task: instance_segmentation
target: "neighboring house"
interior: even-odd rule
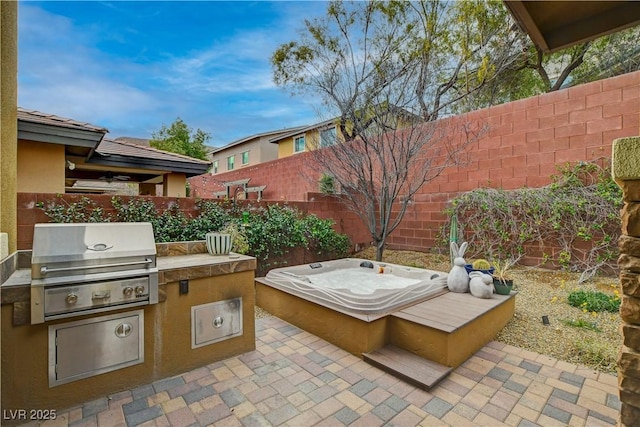
[[[211,172],[213,174],[235,170],[244,167],[278,159],[278,148],[274,145],[270,143],[270,140],[284,134],[300,131],[303,127],[296,127],[256,134],[233,142],[222,147],[211,149],[210,156],[212,165]]]
[[[274,136],[269,139],[270,143],[277,147],[277,158],[281,158],[289,156],[314,149],[319,146],[323,147],[335,144],[337,140],[337,131],[335,118],[304,127],[298,128],[285,133]]]
[[[92,185],[92,183],[105,183],[118,182],[138,185],[140,194],[156,195],[156,185],[162,185],[162,195],[181,197],[186,196],[186,178],[206,173],[210,165],[209,162],[128,142],[104,139],[108,129],[41,112],[18,108],[17,117],[18,124],[17,165],[17,191],[36,193],[104,192],[104,184]]]
[[[329,146],[346,139],[342,133],[339,124],[339,118],[333,118],[273,137],[268,141],[278,145],[278,159],[299,153]],[[376,113],[372,112],[363,115],[360,125],[368,135],[379,135],[396,129],[400,129],[422,121],[420,117],[413,114],[404,109],[396,107],[386,107],[382,109],[376,107]],[[344,127],[346,133],[352,132],[353,123],[346,123]]]

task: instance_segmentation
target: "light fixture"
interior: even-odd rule
[[[76,168],[76,164],[68,160],[66,160],[66,164],[69,170],[74,170]]]

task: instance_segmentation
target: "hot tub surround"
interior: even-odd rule
[[[280,269],[288,272],[297,280],[287,283],[284,279],[287,275],[278,274],[283,280],[274,280],[267,277],[256,279],[256,304],[278,317],[334,344],[359,357],[389,345],[394,345],[431,361],[450,367],[457,367],[489,341],[503,328],[515,312],[515,292],[508,296],[496,295],[489,299],[478,299],[469,294],[450,293],[446,287],[446,273],[442,287],[428,290],[420,297],[404,301],[400,304],[380,306],[375,314],[362,312],[348,307],[336,307],[336,300],[316,297],[325,294],[323,290],[312,290],[305,274],[300,273],[312,269],[311,265]],[[403,272],[405,267],[385,263],[384,268]],[[357,265],[365,260],[344,260],[344,265]],[[437,272],[423,270],[422,275],[428,277]],[[337,294],[354,298],[341,288]],[[331,261],[328,266],[339,266],[341,262]],[[373,266],[375,270],[382,266],[376,262]],[[377,298],[373,296],[370,301],[375,302]]]
[[[255,258],[241,255],[213,256],[207,254],[204,242],[184,242],[175,244],[161,244],[156,247],[159,287],[158,304],[144,307],[144,362],[133,366],[63,384],[50,388],[48,381],[48,338],[49,326],[60,326],[71,319],[61,319],[38,325],[29,325],[29,293],[30,279],[28,261],[31,255],[26,252],[14,254],[2,264],[3,283],[0,292],[2,300],[2,409],[63,409],[96,396],[106,395],[181,373],[185,371],[255,349],[254,294]],[[242,300],[242,334],[193,349],[191,340],[191,308],[205,304],[238,299]],[[74,317],[77,321],[95,316]],[[130,312],[127,310],[115,310],[114,314]]]

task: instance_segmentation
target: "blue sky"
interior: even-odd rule
[[[271,55],[280,44],[296,39],[304,19],[324,15],[326,2],[262,1],[163,1],[159,2],[101,1],[86,2],[21,1],[19,7],[18,106],[91,123],[109,129],[108,137],[126,136],[148,138],[164,125],[169,126],[178,116],[194,130],[199,128],[211,134],[208,145],[219,146],[256,133],[318,122],[312,101],[302,97],[293,97],[273,83],[270,62]]]

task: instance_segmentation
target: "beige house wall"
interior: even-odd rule
[[[18,178],[17,183],[17,188],[18,192],[61,193],[65,192],[65,145],[43,143],[39,142],[20,140],[18,143],[17,165],[18,163],[17,174]]]
[[[278,145],[268,142],[269,136],[247,141],[216,152],[211,157],[212,162],[218,161],[218,169],[216,173],[228,172],[227,158],[235,155],[234,170],[277,159],[278,157]],[[249,151],[249,163],[242,165],[242,153]],[[213,168],[211,173],[215,174]]]
[[[318,144],[320,132],[316,129],[311,130],[299,133],[293,136],[290,136],[277,141],[278,149],[278,158],[281,158],[293,155],[299,153],[294,153],[294,139],[302,135],[306,136],[305,137],[305,151],[310,151]]]
[[[17,27],[17,2],[0,1],[0,233],[7,233],[8,241],[8,253],[16,251],[17,229],[16,203],[17,197],[17,50],[18,46],[17,41],[18,34]]]
[[[186,197],[186,175],[183,173],[170,173],[164,175],[163,184],[163,196],[168,197]]]

